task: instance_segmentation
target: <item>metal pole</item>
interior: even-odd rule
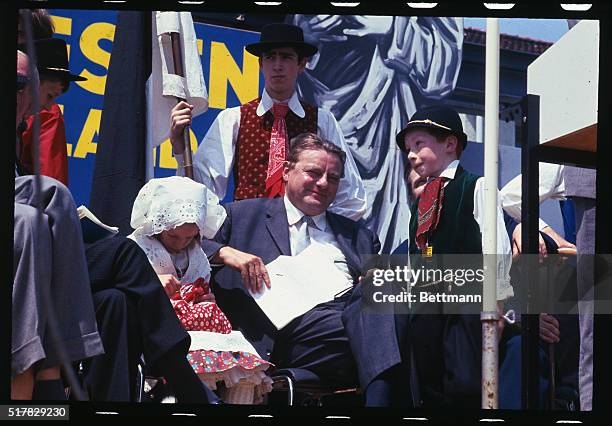
[[[484,180],[485,202],[484,229],[484,267],[483,310],[481,314],[482,330],[482,409],[498,409],[498,349],[497,322],[499,318],[497,307],[497,212],[498,150],[499,128],[499,24],[497,18],[487,18],[486,39],[485,113]]]
[[[181,51],[180,34],[172,32],[174,33],[169,33],[171,38],[172,49],[175,74],[184,78],[185,76]],[[189,133],[189,126],[186,126],[183,133],[184,141],[184,160],[185,164],[184,167],[185,176],[189,178],[193,179],[192,154]],[[177,103],[181,101],[186,99],[177,99]]]
[[[523,114],[521,160],[522,182],[522,202],[521,215],[522,237],[522,253],[526,255],[521,257],[521,285],[519,289],[521,304],[521,331],[522,337],[521,358],[522,408],[527,409],[535,409],[540,407],[539,382],[539,338],[538,301],[542,299],[539,294],[540,289],[538,277],[538,262],[537,257],[538,251],[539,185],[539,163],[536,151],[539,144],[539,97],[535,95],[527,95],[524,99],[522,105]]]

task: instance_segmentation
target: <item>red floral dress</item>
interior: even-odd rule
[[[215,302],[193,303],[201,295],[210,293],[209,284],[202,278],[198,278],[194,283],[182,285],[179,292],[172,297],[171,302],[180,321],[187,331],[205,331],[226,334],[231,333],[232,329],[230,322]],[[224,372],[236,367],[241,367],[245,370],[254,370],[260,367],[268,367],[270,363],[253,354],[246,352],[236,352],[205,350],[189,351],[188,360],[195,371],[201,375],[212,374]]]

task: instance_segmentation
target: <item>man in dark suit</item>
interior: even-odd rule
[[[380,245],[376,236],[361,224],[327,211],[335,197],[339,182],[343,174],[345,155],[338,147],[321,139],[316,134],[307,133],[294,137],[283,173],[286,191],[283,198],[270,199],[264,198],[245,200],[226,204],[227,219],[214,239],[202,244],[213,265],[223,265],[214,275],[213,286],[217,302],[228,317],[235,329],[240,329],[257,350],[261,356],[281,367],[306,368],[335,384],[355,384],[357,376],[366,393],[366,405],[387,405],[392,402],[387,388],[383,389],[376,383],[380,376],[400,361],[395,332],[393,316],[384,316],[385,320],[374,322],[368,320],[368,315],[358,308],[358,282],[365,273],[370,255],[378,253]],[[330,301],[319,304],[278,331],[250,295],[271,285],[265,265],[282,255],[296,255],[315,241],[333,258],[334,263],[354,287]]]

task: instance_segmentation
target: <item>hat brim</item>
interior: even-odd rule
[[[304,43],[296,42],[266,42],[262,43],[256,43],[245,46],[247,52],[259,57],[265,52],[275,48],[290,47],[294,48],[304,56],[309,57],[313,55],[318,51],[317,47],[311,44],[303,42]]]
[[[63,79],[67,81],[87,81],[87,78],[77,75],[75,75],[69,72],[65,71],[58,70],[40,69],[39,72],[42,75],[50,75],[58,77]]]
[[[399,132],[396,137],[396,142],[401,151],[406,152],[405,143],[404,139],[407,132],[410,130],[418,128],[431,128],[440,130],[440,127],[432,124],[424,123],[413,123],[407,125],[404,129]],[[467,146],[467,136],[464,132],[460,133],[452,131],[448,131],[457,137],[459,141],[462,145],[462,149],[465,150]]]

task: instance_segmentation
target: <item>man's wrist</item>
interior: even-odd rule
[[[227,254],[227,249],[231,248],[228,246],[222,246],[211,256],[210,261],[210,263],[212,267],[220,267],[225,265],[225,258],[222,254]]]
[[[179,138],[171,137],[170,140],[173,150],[173,154],[175,155],[179,154],[183,154],[184,150],[184,142],[183,140]]]

